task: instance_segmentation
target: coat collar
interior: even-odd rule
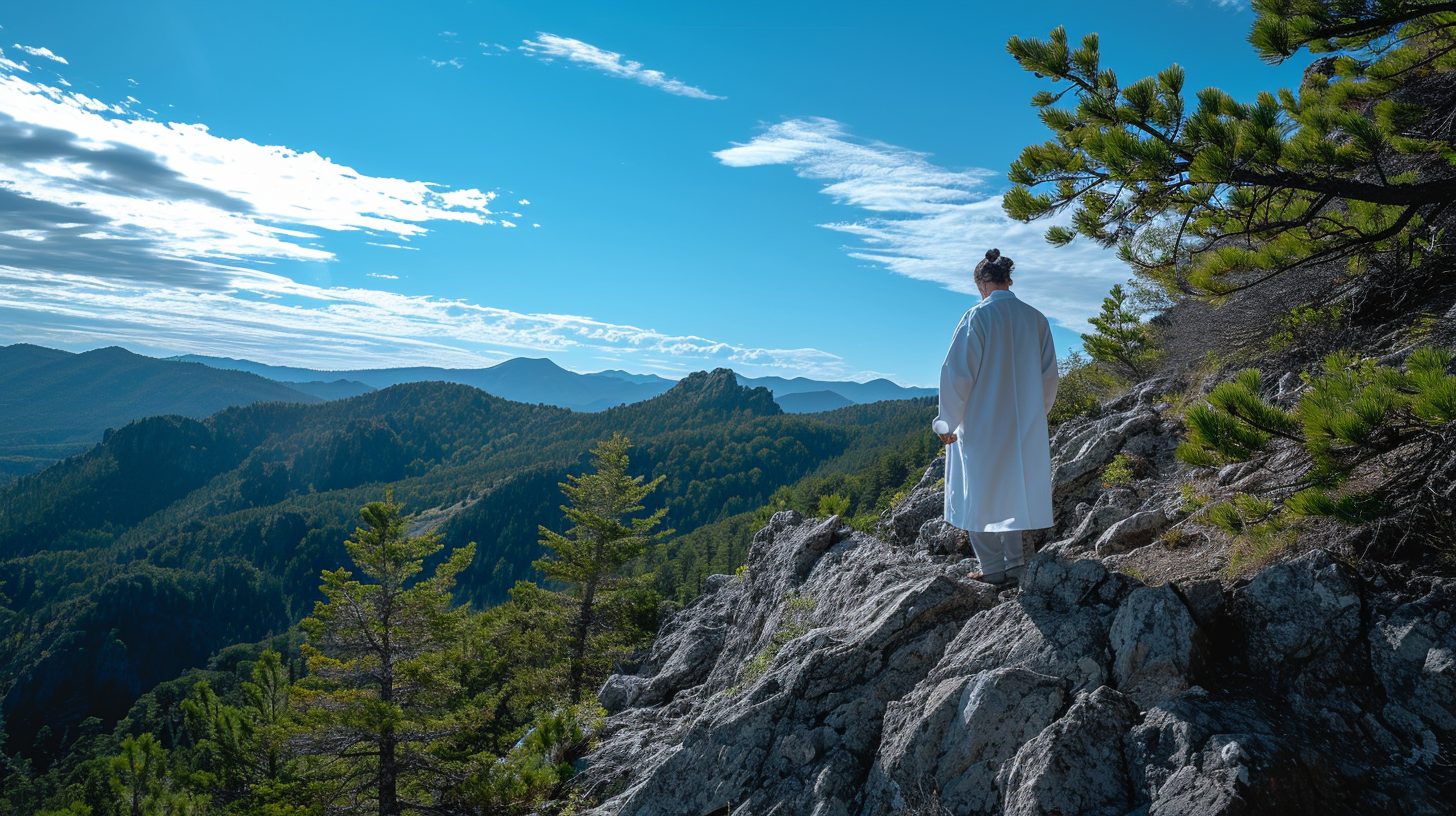
[[[1009,290],[995,290],[981,302],[988,302],[1006,299],[1015,299],[1015,295]]]

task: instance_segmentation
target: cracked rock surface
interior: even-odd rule
[[[600,696],[610,715],[576,785],[597,816],[707,816],[730,806],[733,814],[1107,814],[1440,814],[1452,812],[1456,786],[1449,764],[1456,734],[1456,585],[1429,578],[1400,590],[1376,587],[1324,550],[1270,568],[1231,594],[1205,583],[1149,587],[1090,558],[1074,561],[1050,551],[1033,559],[1019,590],[1002,591],[964,578],[975,562],[899,547],[828,521],[782,512],[755,536],[745,577],[710,580],[706,594],[676,615],[634,674],[610,677]]]
[[[1118,568],[1163,545],[1146,543],[1180,514],[1173,500],[1146,481],[1124,488],[1101,485],[1098,473],[1122,451],[1156,468],[1169,468],[1175,440],[1161,414],[1167,382],[1149,381],[1093,418],[1064,425],[1053,439],[1057,528],[1026,536],[1041,552],[1030,560],[1019,589],[999,589],[966,578],[976,568],[961,533],[941,523],[940,460],[907,496],[883,515],[875,538],[840,523],[781,511],[755,536],[743,576],[711,576],[701,596],[669,621],[633,673],[609,677],[598,697],[609,716],[573,784],[590,814],[612,816],[821,816],[1012,814],[1031,816],[1185,816],[1456,814],[1456,581],[1353,565],[1322,549],[1267,568],[1231,592],[1209,572],[1199,536],[1187,535],[1168,559],[1191,565],[1151,586]]]

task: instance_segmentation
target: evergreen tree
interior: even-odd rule
[[[221,800],[230,801],[259,793],[266,794],[295,779],[295,758],[289,744],[297,719],[290,700],[292,688],[287,669],[277,652],[270,649],[263,652],[251,672],[252,681],[241,683],[244,700],[242,707],[223,704],[206,681],[194,686],[194,697],[182,703],[189,729],[205,757],[206,767],[216,776]]]
[[[1253,103],[1240,103],[1218,88],[1201,90],[1191,106],[1184,93],[1185,71],[1178,65],[1125,86],[1101,61],[1098,36],[1090,33],[1075,48],[1060,27],[1047,40],[1011,38],[1006,48],[1024,69],[1068,86],[1059,92],[1039,91],[1032,100],[1055,139],[1026,148],[1009,172],[1014,186],[1003,201],[1009,216],[1027,222],[1072,208],[1072,227],[1053,226],[1046,235],[1053,244],[1068,244],[1078,233],[1119,251],[1137,271],[1175,294],[1199,293],[1217,299],[1312,262],[1343,261],[1360,273],[1373,253],[1390,252],[1407,268],[1433,247],[1434,229],[1452,205],[1453,149],[1448,112],[1456,96],[1449,74],[1456,65],[1456,40],[1450,33],[1456,14],[1449,3],[1408,0],[1255,0],[1256,21],[1250,39],[1263,59],[1280,62],[1302,49],[1339,55],[1312,64],[1300,89],[1261,93]],[[1056,106],[1070,94],[1075,107]]]
[[[1148,375],[1159,354],[1153,345],[1151,330],[1142,320],[1143,314],[1129,299],[1120,284],[1112,287],[1108,296],[1104,299],[1101,314],[1087,320],[1095,329],[1095,333],[1082,335],[1083,345],[1093,359],[1124,369],[1136,380],[1140,381]]]
[[[366,523],[345,546],[355,566],[378,583],[362,584],[346,569],[323,573],[326,601],[317,602],[313,616],[300,623],[311,639],[303,648],[311,675],[301,688],[300,702],[308,711],[302,743],[309,752],[341,760],[347,770],[336,778],[340,795],[351,801],[374,799],[380,816],[390,816],[427,807],[418,777],[431,766],[424,747],[450,732],[444,705],[457,688],[450,653],[461,641],[467,608],[451,608],[454,577],[471,562],[474,544],[455,550],[428,579],[417,579],[425,560],[442,548],[437,532],[410,537],[401,506],[388,499],[365,506],[359,513]]]
[[[586,683],[602,679],[613,653],[640,640],[645,635],[632,619],[645,606],[653,605],[652,576],[632,578],[620,576],[621,567],[641,553],[647,544],[673,531],[651,532],[667,514],[665,508],[641,518],[627,518],[643,509],[642,501],[665,480],[660,476],[649,483],[628,474],[629,439],[615,433],[611,439],[600,442],[593,450],[593,472],[579,477],[568,476],[568,482],[559,485],[572,504],[560,507],[573,526],[563,535],[540,526],[541,543],[552,553],[533,564],[546,578],[570,585],[576,594],[565,602],[570,604],[567,690],[571,703],[579,703]]]
[[[137,737],[129,737],[121,744],[121,753],[111,760],[111,788],[115,798],[118,813],[122,816],[188,816],[203,810],[207,798],[188,788],[187,779],[180,779],[172,773],[167,752],[150,732]]]

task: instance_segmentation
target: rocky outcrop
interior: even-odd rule
[[[712,579],[704,596],[677,614],[636,672],[609,679],[600,698],[611,713],[575,787],[598,816],[741,814],[1108,814],[1434,814],[1450,812],[1456,786],[1448,761],[1456,735],[1456,583],[1363,573],[1322,550],[1271,568],[1231,594],[1207,579],[1149,587],[1090,558],[1076,561],[1048,551],[1033,559],[1019,589],[1001,591],[965,578],[974,563],[852,532],[838,522],[780,513],[755,537],[745,577]]]

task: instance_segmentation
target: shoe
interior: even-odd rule
[[[993,585],[1001,585],[1007,581],[1007,574],[1003,572],[995,575],[988,575],[978,572],[968,574],[969,579]]]

